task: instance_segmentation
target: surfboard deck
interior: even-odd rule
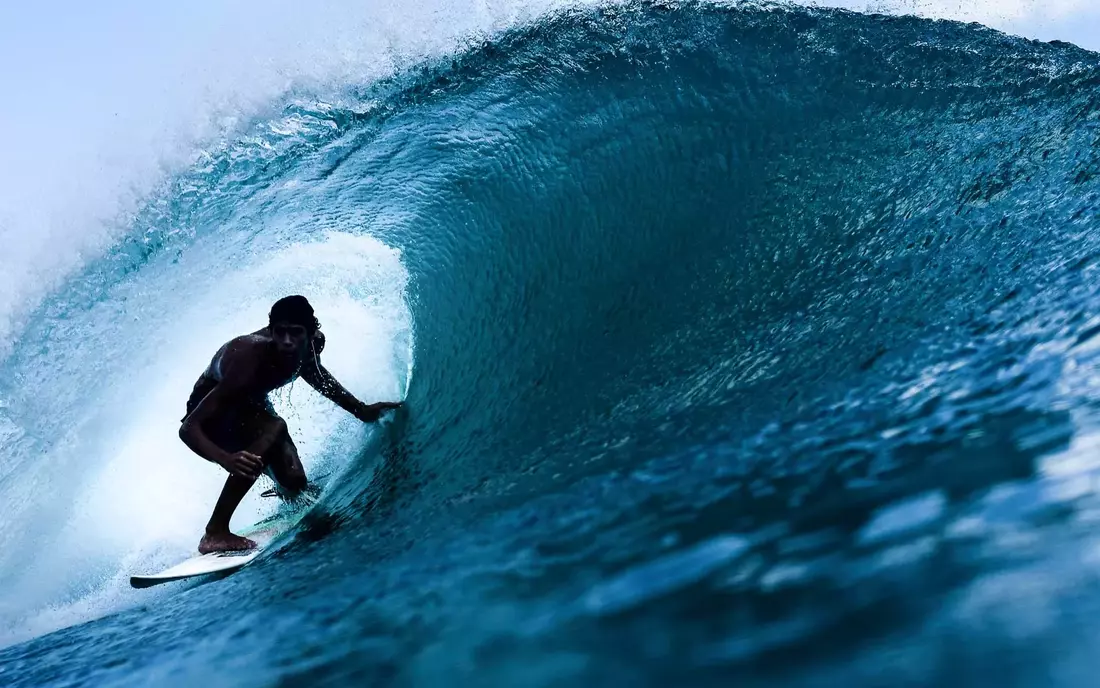
[[[199,554],[158,572],[147,574],[135,574],[130,577],[130,585],[135,588],[146,588],[164,583],[202,576],[217,574],[226,574],[242,567],[254,560],[280,535],[294,525],[304,515],[300,513],[272,516],[238,532],[238,533],[255,541],[258,546],[254,549],[245,551]]]

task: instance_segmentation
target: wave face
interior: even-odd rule
[[[56,291],[14,339],[0,376],[0,500],[6,506],[0,544],[1,679],[5,684],[166,684],[233,683],[370,682],[380,685],[528,684],[738,685],[1090,685],[1100,567],[1092,525],[1097,518],[1098,264],[1100,254],[1099,57],[1068,45],[1027,42],[971,25],[795,8],[643,4],[558,13],[381,81],[347,85],[336,94],[292,93],[277,117],[255,120],[243,136],[200,153],[131,219],[127,238]],[[217,583],[129,591],[125,577],[191,550],[218,489],[220,475],[180,447],[174,435],[189,386],[221,340],[259,324],[271,300],[294,290],[311,295],[331,343],[325,362],[363,399],[407,398],[407,409],[380,427],[362,428],[300,387],[277,400],[325,493],[320,507],[273,556]],[[252,494],[236,520],[242,524],[273,508]]]

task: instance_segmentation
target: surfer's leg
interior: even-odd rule
[[[252,549],[257,545],[254,541],[234,534],[230,531],[229,522],[235,510],[256,480],[236,475],[230,475],[226,480],[198,548],[199,552],[204,554],[219,551],[232,551]]]
[[[272,438],[287,434],[282,419],[264,412],[246,408],[237,410],[234,414],[223,419],[222,431],[216,440],[227,451],[237,451],[242,448],[262,456],[277,451],[278,447],[273,445]],[[237,475],[228,476],[199,545],[199,553],[253,549],[256,545],[255,541],[233,534],[229,526],[233,513],[256,480]]]
[[[289,499],[294,499],[306,488],[308,481],[296,447],[288,432],[284,432],[282,437],[275,444],[268,453],[270,460],[269,466],[272,477],[278,484],[284,498]]]
[[[265,471],[276,483],[281,497],[292,499],[307,485],[307,479],[296,446],[291,438],[286,423],[269,405],[266,409],[259,411],[252,422],[257,438],[246,450],[261,456],[265,466]]]

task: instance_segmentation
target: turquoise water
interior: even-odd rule
[[[793,8],[642,3],[555,14],[381,81],[345,84],[335,93],[294,92],[235,139],[204,151],[141,207],[122,242],[55,291],[19,332],[0,376],[0,494],[9,527],[0,537],[1,682],[14,685],[256,684],[499,685],[1091,685],[1100,564],[1097,546],[1097,377],[1098,57],[1068,45],[1027,42],[972,25]],[[331,343],[326,363],[363,398],[407,397],[407,408],[380,428],[357,427],[299,387],[278,400],[325,489],[320,505],[277,553],[222,581],[129,591],[128,573],[170,563],[191,550],[220,477],[173,442],[186,390],[220,339],[259,323],[270,300],[292,290],[311,295]],[[272,505],[255,495],[242,509],[242,522],[268,514]]]

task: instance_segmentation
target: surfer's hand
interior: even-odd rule
[[[261,457],[246,451],[241,451],[230,454],[228,454],[222,462],[223,467],[232,474],[247,478],[254,479],[258,477],[263,468],[263,462]]]
[[[403,405],[403,402],[379,402],[379,403],[367,405],[362,405],[355,416],[363,422],[374,422],[378,420],[381,413],[388,410],[396,409]]]

